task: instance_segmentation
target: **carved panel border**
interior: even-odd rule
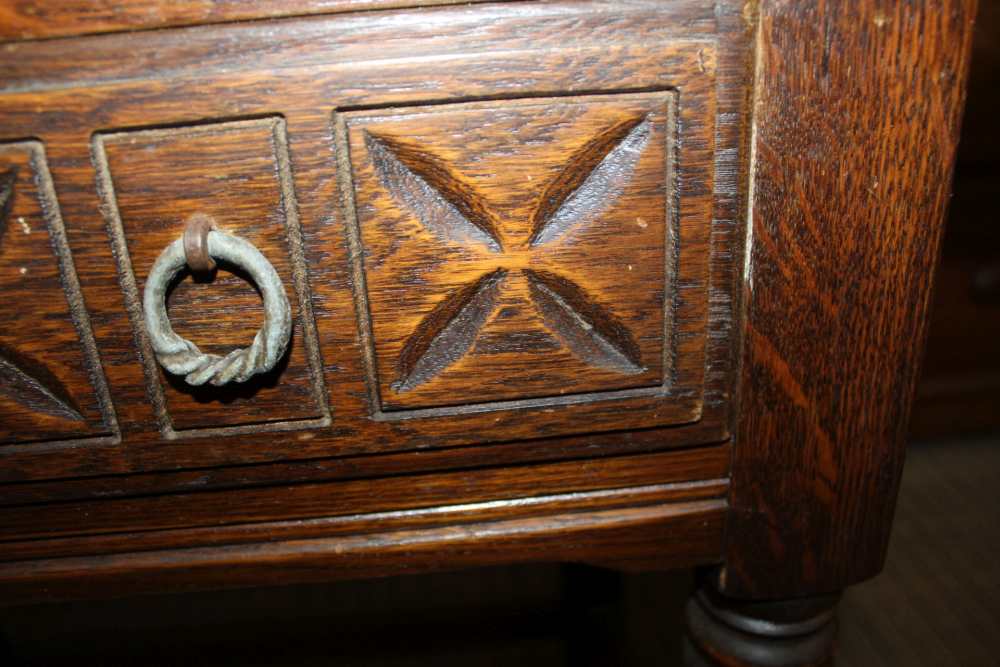
[[[29,90],[13,85],[0,94],[0,111],[11,136],[44,138],[70,231],[71,244],[127,447],[62,448],[57,456],[28,447],[4,452],[0,479],[59,477],[330,459],[330,465],[358,465],[355,457],[433,449],[454,460],[456,448],[470,447],[491,461],[516,461],[532,457],[606,454],[717,442],[728,437],[733,375],[731,347],[741,246],[741,134],[745,118],[738,86],[745,68],[734,65],[744,42],[715,39],[717,12],[705,10],[696,22],[670,20],[675,5],[621,8],[622,18],[611,35],[605,30],[608,13],[582,4],[538,5],[547,22],[504,14],[485,25],[476,11],[454,10],[438,17],[452,29],[456,19],[478,29],[473,47],[442,51],[437,23],[394,38],[391,47],[401,58],[387,66],[384,52],[357,51],[356,33],[344,32],[342,20],[316,20],[314,28],[325,44],[323,62],[300,61],[300,48],[278,43],[284,33],[250,25],[219,28],[255,38],[234,40],[232,45],[253,45],[253,55],[237,61],[230,53],[216,70],[184,51],[185,75],[155,76],[142,67],[123,79],[73,70]],[[676,283],[673,379],[670,394],[609,398],[602,392],[549,406],[543,399],[395,411],[398,416],[386,415],[373,400],[363,359],[366,346],[355,305],[349,210],[342,195],[351,185],[344,116],[402,108],[542,98],[642,94],[677,91],[678,152],[677,197],[681,242],[677,259],[683,278]],[[281,117],[287,122],[291,171],[295,181],[325,388],[337,417],[329,423],[199,431],[175,430],[176,438],[164,438],[155,408],[146,395],[145,372],[133,331],[94,177],[93,132],[195,127],[206,124]],[[161,60],[164,36],[149,34],[139,50]],[[357,16],[369,40],[378,35],[383,17]],[[625,439],[602,435],[560,440],[575,435],[640,430],[644,433]],[[382,470],[397,458],[371,459],[372,468]],[[578,32],[581,40],[567,45],[563,35]],[[739,21],[727,17],[730,36]]]
[[[663,355],[663,381],[652,386],[513,400],[502,400],[441,407],[398,409],[386,409],[381,397],[364,267],[365,248],[362,241],[356,198],[356,174],[343,168],[351,177],[342,181],[342,191],[352,252],[356,303],[361,337],[366,351],[365,361],[375,420],[394,421],[425,417],[438,417],[487,411],[532,408],[644,397],[659,400],[669,399],[674,393],[686,399],[702,393],[703,370],[704,344],[687,349],[685,359],[689,371],[678,386],[674,386],[677,351],[673,317],[678,300],[705,299],[690,289],[704,290],[707,286],[700,266],[709,247],[705,234],[712,220],[696,202],[703,192],[712,190],[711,173],[705,174],[699,164],[688,170],[678,149],[686,140],[700,148],[711,125],[711,116],[704,117],[705,105],[712,108],[711,99],[703,99],[704,86],[685,87],[694,94],[685,95],[678,87],[654,92],[635,93],[610,91],[574,99],[592,102],[650,98],[664,102],[668,111],[668,141],[664,148],[667,218],[666,239]],[[449,104],[427,107],[395,107],[358,111],[343,110],[335,118],[340,147],[350,146],[350,128],[355,118],[363,119],[381,114],[402,114],[416,110],[493,105],[540,105],[567,100],[540,95],[493,102]],[[702,338],[706,334],[703,322],[686,322],[684,336],[690,342],[692,336]],[[682,136],[676,119],[684,98],[687,136]],[[683,282],[687,290],[687,295],[678,295],[677,288]],[[685,236],[693,240],[688,247],[683,247]],[[684,270],[675,272],[683,258]],[[682,230],[681,219],[688,232]],[[692,233],[694,225],[701,228]]]
[[[123,291],[135,342],[143,368],[149,399],[154,408],[161,434],[169,439],[294,430],[326,426],[330,424],[330,408],[322,378],[322,371],[299,226],[296,198],[291,171],[286,125],[282,117],[273,117],[202,123],[175,128],[154,128],[120,129],[94,134],[92,141],[93,158],[102,208],[118,264],[119,280]],[[270,132],[288,254],[288,261],[292,279],[286,288],[294,293],[305,351],[304,361],[309,377],[311,397],[315,404],[316,418],[284,418],[279,414],[272,420],[212,427],[178,428],[170,413],[162,372],[155,358],[146,330],[141,306],[142,298],[130,256],[125,227],[119,207],[106,147],[113,141],[180,133],[185,137],[197,137],[222,132],[235,132],[258,129]]]
[[[486,112],[496,109],[501,113],[515,113],[535,110],[544,115],[549,108],[586,108],[626,104],[658,111],[657,132],[650,130],[649,111],[642,112],[639,122],[625,122],[621,132],[616,132],[616,126],[596,136],[569,158],[571,162],[587,159],[587,164],[563,165],[563,178],[568,170],[576,180],[559,199],[563,209],[580,189],[598,187],[589,181],[602,176],[601,166],[607,161],[606,172],[616,167],[611,163],[618,152],[625,151],[638,154],[645,145],[629,146],[651,133],[661,138],[663,192],[655,195],[662,198],[664,210],[662,272],[662,336],[660,350],[662,365],[657,381],[646,380],[636,387],[556,394],[554,386],[551,394],[522,399],[475,402],[451,406],[423,408],[405,408],[386,405],[386,381],[380,382],[372,320],[372,308],[364,263],[370,253],[363,240],[357,199],[358,175],[352,168],[350,184],[345,184],[343,195],[348,212],[349,241],[352,245],[354,285],[361,339],[365,342],[365,362],[372,404],[376,406],[375,419],[394,420],[487,410],[498,410],[575,404],[583,401],[616,400],[637,397],[670,397],[672,389],[676,348],[672,325],[679,275],[675,274],[675,264],[679,258],[681,238],[677,200],[677,163],[678,127],[676,121],[679,93],[675,88],[636,94],[612,92],[574,98],[534,96],[496,102],[479,102],[417,107],[402,107],[341,113],[336,119],[341,146],[351,146],[351,132],[362,132],[370,157],[404,155],[403,161],[419,162],[421,157],[413,146],[385,147],[386,140],[374,140],[365,126],[366,122],[439,112]],[[638,365],[638,351],[632,338],[610,312],[596,304],[580,287],[564,276],[542,269],[523,268],[534,306],[550,328],[558,324],[549,311],[560,306],[574,319],[585,321],[584,328],[594,325],[596,342],[612,349],[599,360],[589,359],[590,364],[607,366],[617,359],[613,370],[627,375],[646,370]],[[446,223],[450,213],[465,224],[452,229],[436,229],[437,236],[459,241],[480,242],[500,262],[534,261],[531,255],[566,229],[553,230],[560,225],[558,210],[543,211],[553,185],[538,194],[541,208],[535,210],[532,234],[524,252],[508,239],[502,240],[487,204],[476,200],[480,193],[463,191],[468,187],[459,181],[450,188],[445,182],[439,209],[429,213],[425,222],[433,225],[435,217]],[[492,295],[487,311],[496,305],[500,284],[508,281],[511,271],[499,267],[472,286],[456,290],[421,322],[420,327],[455,301],[463,301],[450,314],[453,320],[462,316],[484,292]],[[450,168],[431,154],[432,166],[414,164],[415,172],[402,165],[403,177],[412,182],[414,195],[428,187],[419,172],[423,169],[436,173]],[[420,374],[420,365],[433,350],[433,340],[423,346],[425,355],[410,365],[410,384],[420,384],[412,377]],[[563,340],[580,356],[590,341],[578,342]],[[438,338],[446,338],[453,321],[439,325]],[[414,338],[420,334],[419,327],[403,350],[404,359]],[[490,313],[484,312],[475,329],[480,330]],[[474,344],[471,339],[464,344],[449,341],[465,349]],[[589,195],[615,198],[611,192],[595,193]],[[532,191],[545,187],[542,183],[532,187]],[[398,198],[409,199],[404,191]],[[454,348],[445,353],[454,357]],[[505,245],[515,245],[511,252]],[[402,386],[398,380],[393,387]]]

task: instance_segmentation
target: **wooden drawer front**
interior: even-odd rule
[[[280,118],[156,130],[103,133],[94,137],[94,154],[102,188],[102,203],[116,248],[136,340],[143,344],[148,390],[158,410],[162,429],[172,437],[181,430],[271,423],[322,419],[326,408],[318,384],[318,368],[311,368],[309,359],[316,359],[316,340],[311,317],[302,318],[298,289],[305,281],[294,273],[292,248],[300,247],[296,200],[290,178],[284,123]],[[147,275],[160,252],[182,232],[184,220],[196,213],[208,215],[223,229],[254,244],[277,270],[292,304],[294,327],[290,351],[276,370],[239,384],[191,386],[160,368],[146,342],[139,301]],[[249,344],[264,320],[261,299],[246,279],[221,266],[212,282],[198,282],[188,273],[169,295],[169,313],[177,332],[207,352],[222,355]]]
[[[120,444],[60,451],[59,458],[4,449],[0,478],[21,479],[263,463],[499,443],[496,461],[595,453],[582,434],[669,427],[647,437],[621,440],[630,451],[727,439],[735,294],[740,264],[740,161],[746,49],[738,7],[727,10],[723,35],[714,1],[684,0],[663,5],[530,3],[528,13],[486,6],[270,22],[18,45],[11,57],[11,78],[0,92],[0,119],[10,136],[38,136],[46,149],[122,433]],[[253,242],[279,272],[292,305],[295,325],[290,353],[276,371],[235,387],[192,389],[157,366],[146,339],[139,299],[152,262],[194,212],[210,214],[224,230]],[[222,271],[211,284],[182,280],[170,295],[170,318],[179,333],[214,352],[247,345],[260,323],[260,299],[242,279]]]
[[[19,443],[110,436],[113,429],[113,415],[101,411],[110,407],[87,318],[41,144],[35,141],[0,145],[0,327],[0,443]]]

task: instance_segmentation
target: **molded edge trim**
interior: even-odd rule
[[[654,558],[658,568],[685,567],[719,560],[726,500],[707,500],[577,512],[567,511],[546,516],[301,540],[134,553],[97,557],[81,557],[18,562],[0,565],[0,605],[85,598],[107,598],[142,593],[251,586],[376,577],[478,566],[531,562],[590,562],[621,558]]]

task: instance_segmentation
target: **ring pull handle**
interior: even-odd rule
[[[187,220],[184,234],[166,247],[158,257],[148,275],[143,294],[143,309],[146,331],[157,361],[170,373],[185,376],[186,383],[197,386],[207,383],[218,386],[233,382],[244,382],[253,375],[271,370],[283,356],[291,336],[291,310],[282,281],[271,264],[254,245],[243,239],[218,230],[210,216],[196,214]],[[203,273],[214,269],[216,259],[238,266],[248,273],[261,292],[264,308],[264,323],[249,347],[236,349],[223,356],[201,352],[195,344],[174,332],[166,310],[166,297],[172,280],[187,266],[194,272]]]

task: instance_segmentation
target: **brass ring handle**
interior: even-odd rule
[[[146,330],[157,360],[169,373],[185,376],[187,384],[198,386],[208,382],[215,386],[245,381],[255,374],[270,371],[283,356],[291,335],[291,310],[282,281],[273,267],[254,245],[240,238],[211,228],[211,219],[204,216],[193,216],[184,235],[167,246],[158,257],[148,275],[143,294],[143,310]],[[171,281],[188,265],[195,271],[215,267],[211,258],[222,260],[244,269],[260,289],[264,307],[264,323],[249,348],[237,348],[224,356],[202,353],[196,345],[173,331],[166,309],[166,297]],[[185,245],[190,247],[193,253],[190,263]],[[198,241],[204,256],[196,259],[199,250]]]

